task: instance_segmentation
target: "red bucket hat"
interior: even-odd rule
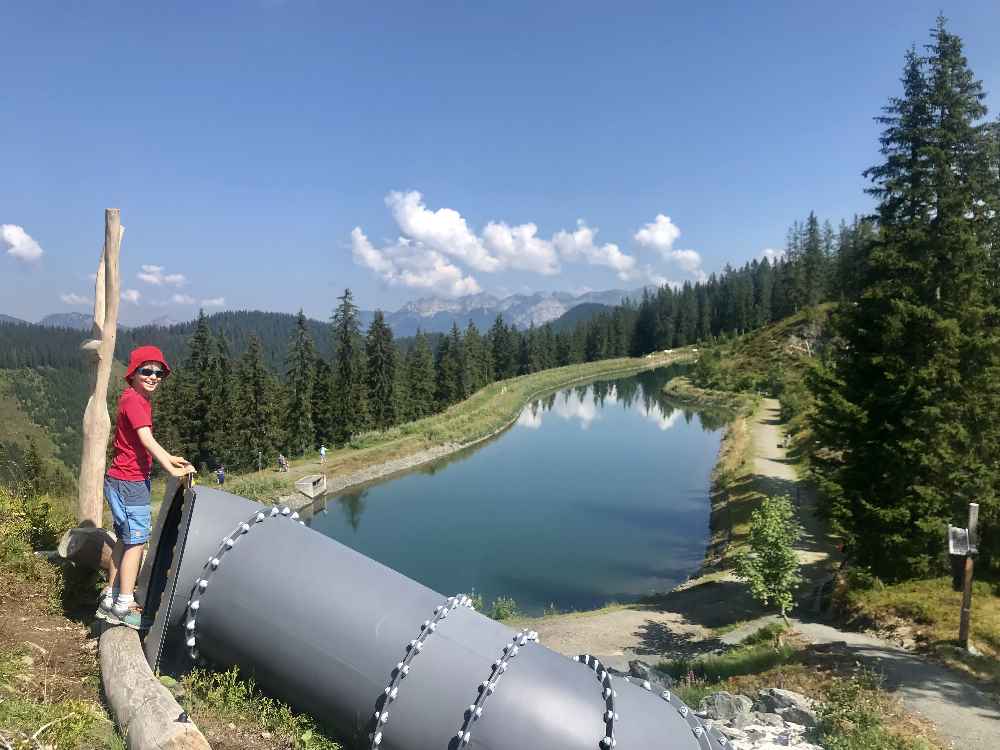
[[[170,369],[161,350],[157,347],[148,345],[138,347],[131,352],[128,366],[126,371],[125,378],[127,379],[131,378],[143,363],[149,361],[155,361],[160,363],[163,367],[166,375],[170,375]]]

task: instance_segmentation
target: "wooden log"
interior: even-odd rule
[[[105,468],[105,457],[111,422],[107,407],[107,394],[115,346],[120,292],[119,256],[123,232],[119,209],[105,209],[105,239],[97,275],[92,339],[85,342],[82,347],[91,358],[91,391],[83,418],[83,442],[78,494],[78,520],[83,525],[101,526],[103,505],[102,485]]]
[[[122,626],[106,628],[101,636],[99,645],[102,682],[107,701],[130,750],[211,750],[209,743],[167,689],[154,676],[147,663],[136,631]]]
[[[86,527],[76,527],[65,532],[61,539],[57,550],[60,557],[80,565],[97,570],[109,571],[112,552],[116,540],[104,528]]]

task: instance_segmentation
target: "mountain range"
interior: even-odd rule
[[[464,328],[470,320],[481,330],[487,330],[499,314],[508,325],[512,324],[522,329],[555,321],[572,309],[581,305],[615,306],[627,298],[638,300],[643,289],[592,291],[576,295],[566,292],[542,292],[531,294],[517,294],[501,297],[483,293],[456,298],[427,297],[406,303],[395,312],[387,313],[385,317],[397,337],[414,336],[418,329],[428,333],[443,333],[449,331],[454,323]],[[38,322],[42,326],[89,330],[92,320],[91,315],[77,312],[48,314]],[[142,325],[142,327],[169,327],[182,322],[163,316]],[[374,310],[360,310],[362,327],[367,327],[374,315]],[[0,314],[0,322],[24,322],[10,316]],[[120,324],[120,329],[127,330],[137,326]]]

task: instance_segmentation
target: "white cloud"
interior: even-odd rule
[[[127,289],[121,293],[121,298],[126,301],[134,304],[138,304],[141,295],[139,291],[134,289]]]
[[[225,297],[219,297],[204,299],[200,302],[203,307],[220,307],[225,306]]]
[[[697,281],[704,281],[708,278],[702,267],[702,260],[700,255],[697,251],[689,249],[673,249],[674,244],[681,234],[680,229],[672,221],[670,217],[663,214],[657,214],[654,221],[646,224],[634,234],[634,238],[641,246],[658,250],[664,259],[674,263],[686,272],[694,276]]]
[[[73,293],[62,293],[60,296],[60,300],[67,305],[83,305],[92,304],[93,300],[84,296]]]
[[[615,243],[607,243],[599,246],[595,244],[594,239],[598,230],[588,227],[581,219],[575,232],[570,233],[562,230],[553,235],[553,243],[562,257],[569,260],[584,259],[590,264],[609,267],[616,271],[620,279],[626,280],[632,279],[636,264],[635,258],[622,252]]]
[[[352,233],[352,254],[356,263],[373,271],[388,283],[432,290],[454,296],[480,291],[479,283],[464,269],[488,273],[509,270],[527,271],[544,275],[560,273],[562,261],[576,261],[612,268],[623,281],[635,278],[636,260],[613,243],[596,244],[594,240],[597,231],[580,222],[574,232],[558,231],[549,240],[539,236],[538,225],[530,222],[514,225],[501,221],[490,221],[478,235],[459,212],[451,208],[428,209],[419,191],[391,191],[384,200],[401,232],[394,244],[384,247],[375,247],[357,226]]]
[[[141,265],[141,271],[136,274],[140,281],[157,286],[167,285],[176,286],[183,286],[187,281],[184,275],[179,273],[165,274],[165,267],[156,265]]]
[[[6,253],[15,259],[26,262],[32,262],[38,260],[44,252],[40,245],[19,225],[3,224],[0,227],[0,238],[7,247]]]
[[[671,221],[670,217],[663,214],[657,214],[654,221],[646,224],[634,234],[634,238],[640,245],[658,250],[666,259],[674,243],[681,233],[678,227]]]
[[[502,222],[489,222],[483,232],[483,238],[486,245],[499,259],[502,265],[513,269],[531,271],[545,275],[557,274],[560,269],[558,256],[552,242],[537,237],[537,227],[533,222],[512,227]]]
[[[388,284],[428,290],[449,296],[459,296],[478,293],[481,289],[477,281],[438,252],[404,238],[399,238],[395,244],[380,249],[373,246],[360,227],[355,227],[351,232],[353,258],[357,264],[373,270]]]
[[[669,251],[669,259],[675,263],[683,270],[695,277],[696,281],[706,281],[707,275],[702,268],[702,260],[700,255],[697,251],[689,249],[679,249]]]
[[[783,260],[785,256],[785,251],[771,248],[766,248],[761,252],[760,257],[767,258],[769,262],[773,263],[779,260]]]
[[[196,300],[192,297],[190,295],[178,293],[171,296],[171,301],[175,304],[189,305],[196,304]]]
[[[481,240],[470,229],[461,214],[451,208],[442,208],[432,212],[424,205],[421,194],[417,191],[402,192],[391,191],[385,200],[402,232],[408,237],[421,243],[430,249],[455,258],[476,270],[487,272],[500,270],[500,261],[488,253]]]
[[[661,274],[648,265],[643,268],[641,275],[645,278],[648,283],[658,287],[669,286],[674,289],[678,289],[682,286],[681,282],[669,278]]]

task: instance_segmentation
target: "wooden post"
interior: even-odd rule
[[[971,614],[972,589],[974,562],[974,556],[977,551],[978,504],[970,502],[968,520],[969,548],[965,557],[962,606],[960,617],[959,642],[962,648],[968,650]]]
[[[91,358],[91,391],[83,418],[83,442],[78,492],[78,522],[83,526],[101,527],[102,522],[103,494],[102,490],[107,444],[110,433],[110,418],[107,407],[107,394],[115,348],[120,292],[119,255],[124,228],[120,225],[120,212],[118,208],[105,209],[105,240],[97,272],[92,339],[84,342],[81,347]]]

